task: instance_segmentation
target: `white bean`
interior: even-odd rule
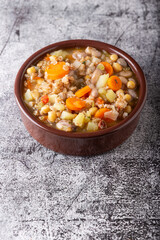
[[[119,77],[123,84],[127,85],[128,80],[124,77],[121,76]]]
[[[121,66],[126,67],[127,67],[127,65],[126,61],[122,58],[118,58],[117,63],[119,63]]]
[[[132,89],[128,89],[128,92],[132,97],[137,99],[138,97],[136,92]]]
[[[96,49],[91,47],[87,47],[85,50],[86,53],[93,56],[98,57],[102,56],[101,55],[101,52]]]
[[[128,78],[132,76],[132,72],[130,71],[122,71],[118,74],[121,76]]]
[[[95,98],[98,97],[98,92],[96,88],[93,88],[91,92],[91,96]]]
[[[94,71],[92,75],[91,81],[94,85],[98,80],[99,78],[102,73],[103,72],[99,69],[97,67],[95,71]]]

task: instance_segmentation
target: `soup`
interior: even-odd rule
[[[88,46],[87,48],[78,48],[62,49],[49,53],[40,61],[36,64],[28,68],[25,74],[24,81],[24,101],[29,109],[33,114],[37,118],[45,124],[51,127],[68,132],[76,132],[74,131],[88,132],[101,130],[116,125],[130,114],[136,105],[138,98],[138,83],[135,75],[125,60],[117,55],[109,53],[104,50],[101,51],[97,49]]]

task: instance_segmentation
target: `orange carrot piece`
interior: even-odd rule
[[[114,91],[116,91],[120,89],[121,89],[122,85],[122,83],[119,77],[114,75],[115,76],[112,76],[108,79],[107,84],[111,90],[112,89]]]
[[[31,90],[32,86],[30,80],[27,80],[27,88]]]
[[[45,58],[43,58],[47,61],[51,60],[50,59],[50,54],[47,54]]]
[[[45,95],[41,97],[41,101],[45,104],[48,103],[49,99],[48,95]]]
[[[64,62],[58,62],[58,63],[54,65],[55,64],[50,64],[46,69],[45,71],[47,74],[48,79],[55,80],[63,77],[67,74],[69,73],[69,67],[68,69],[64,69],[64,67],[66,63]]]
[[[97,118],[102,118],[100,119],[104,118],[104,113],[108,111],[110,111],[110,109],[106,108],[102,108],[98,110],[97,110],[94,116]]]
[[[76,91],[75,95],[80,98],[81,97],[90,92],[91,90],[92,89],[88,86],[86,86],[82,88],[77,91]]]
[[[96,100],[96,103],[99,104],[104,104],[104,100],[100,97],[99,96]]]
[[[85,102],[83,100],[79,99],[72,97],[74,98],[68,98],[66,101],[66,105],[68,109],[73,110],[80,111],[84,106],[85,108]]]
[[[110,77],[113,73],[113,69],[111,65],[107,62],[101,62],[101,64],[103,64],[107,73],[109,73],[109,75]]]
[[[48,61],[51,59],[49,57],[45,57],[45,60]]]
[[[36,80],[41,79],[41,77],[37,77],[39,76],[33,78]]]

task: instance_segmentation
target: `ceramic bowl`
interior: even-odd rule
[[[36,139],[40,143],[46,147],[60,153],[72,155],[85,156],[89,156],[103,153],[116,147],[122,143],[132,134],[136,127],[138,123],[140,115],[146,99],[147,88],[146,85],[146,81],[142,70],[135,60],[125,52],[112,45],[102,42],[90,40],[83,40],[77,39],[54,43],[41,49],[28,58],[21,67],[16,77],[15,84],[15,97],[21,113],[22,120],[26,128],[32,137]],[[78,132],[67,132],[52,128],[44,124],[33,115],[31,113],[24,103],[22,94],[23,90],[23,86],[24,76],[27,68],[31,65],[38,62],[45,55],[55,50],[68,48],[75,47],[86,47],[88,46],[94,47],[100,50],[105,50],[111,53],[115,53],[119,56],[125,59],[135,74],[139,83],[139,98],[137,104],[129,116],[116,125],[107,129],[102,130],[94,132],[88,132],[84,133]],[[127,143],[126,146],[127,149]]]

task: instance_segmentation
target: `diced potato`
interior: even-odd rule
[[[84,123],[88,123],[91,119],[90,117],[86,116],[85,115]]]
[[[98,80],[96,86],[98,89],[106,86],[108,78],[109,78],[109,74],[103,74],[105,75],[101,75]]]
[[[40,95],[38,91],[38,89],[37,91],[36,89],[31,92],[33,98],[36,100],[38,99]]]
[[[103,64],[101,63],[99,63],[97,67],[99,69],[103,71],[105,68]]]
[[[44,105],[44,103],[43,102],[39,102],[36,106],[37,109],[40,110],[41,110],[41,109]]]
[[[57,115],[56,117],[56,112],[54,111],[49,111],[48,114],[48,120],[51,122],[55,122]]]
[[[74,119],[77,115],[78,114],[73,114],[66,111],[63,111],[61,115],[61,119],[66,120],[70,120]]]
[[[88,110],[85,114],[85,117],[84,122],[87,123],[91,120],[91,114]]]
[[[63,111],[65,109],[65,105],[60,103],[55,103],[53,106],[56,110],[61,111]]]
[[[111,103],[114,102],[114,101],[116,97],[116,95],[113,90],[109,89],[110,90],[107,90],[106,96],[107,100]]]
[[[50,109],[49,105],[45,105],[41,108],[41,112],[39,113],[44,114],[45,114],[49,112],[50,110]]]
[[[24,99],[27,101],[32,101],[33,99],[32,93],[31,92],[29,88],[24,95]]]
[[[53,104],[54,104],[57,97],[57,95],[55,94],[51,95],[49,95],[49,102]]]
[[[97,107],[93,107],[89,109],[90,114],[93,115],[94,115],[98,108]]]
[[[99,88],[98,91],[99,94],[102,99],[106,101],[107,100],[106,95],[107,91],[103,88]]]
[[[87,127],[87,131],[94,131],[98,130],[98,124],[94,122],[90,121],[89,123],[88,121]]]
[[[50,54],[58,57],[61,56],[62,56],[64,60],[68,54],[68,52],[63,50],[58,50],[53,52]]]
[[[73,119],[73,122],[76,126],[83,127],[83,126],[85,122],[85,117],[83,113],[79,113],[76,117],[76,118]]]

